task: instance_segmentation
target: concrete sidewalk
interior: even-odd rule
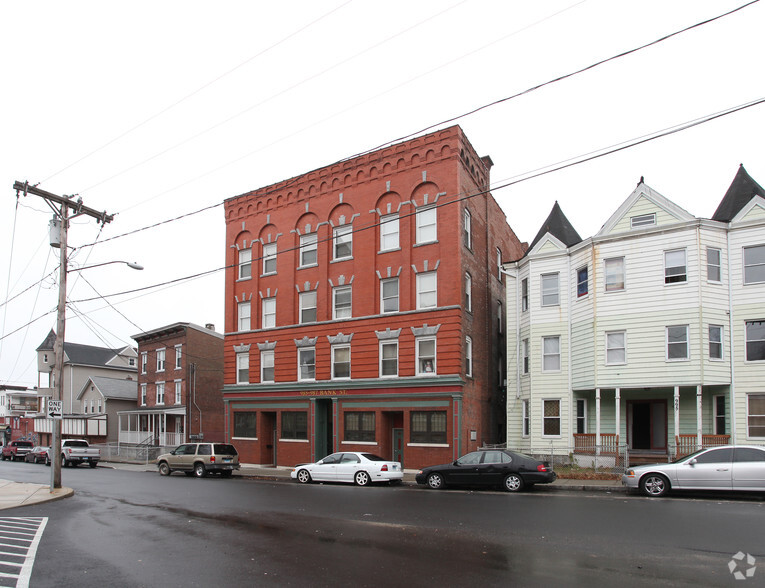
[[[18,482],[0,479],[0,510],[29,505],[70,497],[75,493],[71,488],[63,487],[50,492],[50,485]],[[558,479],[555,483],[535,486],[537,490],[548,491],[587,491],[626,492],[626,488],[621,484],[620,480],[586,480]],[[290,481],[291,467],[272,467],[249,464],[242,464],[241,469],[234,472],[234,476],[256,479],[278,481]],[[157,472],[156,465],[152,463],[139,464],[118,462],[99,462],[100,467],[139,472]],[[416,470],[405,470],[403,484],[415,486]]]

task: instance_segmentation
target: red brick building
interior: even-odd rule
[[[213,326],[202,327],[191,323],[179,322],[132,336],[138,344],[138,388],[137,407],[133,410],[119,412],[120,433],[120,443],[174,446],[196,439],[221,442],[225,440],[223,393],[223,335],[215,331]]]
[[[407,468],[448,461],[483,444],[504,440],[503,276],[499,271],[501,260],[520,258],[524,250],[488,190],[491,159],[478,156],[459,127],[453,126],[226,200],[226,314],[224,359],[227,438],[237,445],[243,462],[283,465],[315,460],[340,449],[367,451],[402,461]]]

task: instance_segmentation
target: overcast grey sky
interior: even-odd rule
[[[74,267],[116,260],[136,261],[147,268],[141,273],[116,264],[71,275],[66,340],[113,347],[135,344],[130,335],[178,321],[214,324],[223,331],[224,293],[223,272],[166,287],[101,300],[97,297],[222,268],[225,251],[223,199],[315,169],[564,75],[746,4],[745,0],[576,0],[529,2],[502,0],[225,2],[132,1],[8,2],[0,4],[4,139],[0,148],[0,303],[28,290],[1,307],[0,383],[37,385],[35,350],[55,323],[56,277],[40,280],[59,263],[48,243],[49,208],[39,197],[16,198],[12,183],[26,180],[56,194],[79,194],[88,206],[117,216],[103,228],[87,217],[75,220],[69,233]],[[762,36],[765,6],[758,2],[740,11],[599,67],[458,120],[477,152],[493,158],[492,182],[496,187],[530,175],[533,171],[765,97]],[[640,179],[696,216],[710,218],[741,163],[758,182],[765,183],[765,105],[758,105],[667,137],[493,192],[521,241],[531,241],[556,200],[582,237],[593,236]],[[204,208],[208,211],[91,247],[83,246]]]

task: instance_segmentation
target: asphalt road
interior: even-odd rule
[[[2,512],[4,516],[48,517],[31,574],[31,587],[176,586],[346,586],[617,586],[665,585],[670,586],[765,586],[765,502],[761,499],[733,497],[677,497],[658,500],[620,494],[534,491],[517,494],[488,491],[433,491],[417,487],[358,487],[342,485],[308,485],[240,479],[192,478],[97,468],[64,469],[63,484],[76,489],[74,498]],[[2,463],[0,477],[47,484],[50,470],[43,465]],[[738,551],[755,557],[755,575],[743,582],[736,582],[727,565]],[[752,566],[743,562],[735,569],[745,571]]]

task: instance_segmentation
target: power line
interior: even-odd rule
[[[437,208],[458,203],[471,198],[507,188],[552,173],[578,165],[652,141],[660,138],[674,134],[749,108],[765,103],[765,96],[758,99],[692,120],[648,135],[644,135],[628,141],[555,164],[524,174],[518,179],[509,180],[485,190],[481,190],[466,195],[456,194],[453,200],[449,200],[435,206]],[[76,302],[87,302],[104,298],[125,295],[179,283],[188,280],[192,280],[228,269],[238,267],[238,262],[229,265],[152,285],[97,297],[78,300]],[[378,222],[352,230],[353,234],[372,229],[382,224]],[[300,245],[277,251],[277,255],[281,255],[299,250]],[[317,242],[325,243],[330,241],[333,237],[328,237]],[[407,218],[416,214],[416,211],[399,217]],[[261,261],[263,257],[252,259],[252,262]]]
[[[59,170],[46,178],[43,182],[46,182],[63,172],[132,133],[162,115],[234,72],[250,62],[273,49],[344,7],[354,0],[347,0],[347,1],[305,25],[277,42],[262,50],[236,66],[226,71],[215,78],[204,84],[192,92],[184,96],[143,121],[132,127],[126,131]]]
[[[386,142],[377,146],[338,160],[321,168],[328,167],[359,157],[363,156],[446,124],[452,123],[481,111],[526,95],[545,87],[571,78],[584,73],[604,64],[621,58],[658,44],[681,34],[723,18],[759,2],[759,0],[752,0],[746,4],[722,14],[694,24],[663,36],[658,39],[593,63],[587,66],[530,87],[520,92],[480,106],[466,112],[430,125],[420,130]],[[291,137],[336,116],[341,113],[337,113],[329,117],[315,122],[310,126],[260,148],[249,152],[240,157],[149,198],[145,202],[180,188],[248,157],[279,142]],[[185,214],[125,233],[104,239],[102,243],[120,238],[183,219],[220,206],[224,203],[220,202]],[[90,243],[80,247],[90,247],[97,243]],[[279,190],[283,189],[285,185],[280,185]]]

